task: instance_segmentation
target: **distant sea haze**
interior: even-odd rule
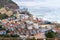
[[[21,7],[25,7],[29,9],[27,10],[33,15],[37,17],[42,18],[45,20],[54,21],[56,21],[60,23],[60,0],[12,0],[15,2]]]

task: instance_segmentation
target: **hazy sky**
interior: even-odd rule
[[[60,22],[60,0],[12,0],[15,2],[21,7],[25,7],[28,8],[29,12],[34,15],[38,17],[43,17],[43,19],[52,21],[56,21]]]

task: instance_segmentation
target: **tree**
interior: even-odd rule
[[[0,28],[0,32],[2,30],[7,30],[4,28]]]
[[[51,30],[50,30],[46,32],[45,35],[47,38],[51,38],[55,38],[57,34]],[[52,39],[50,39],[50,40],[51,40]]]
[[[0,23],[0,28],[2,28],[2,25]]]
[[[19,37],[19,35],[15,34],[13,35],[10,36],[12,37]]]
[[[5,19],[9,17],[5,14],[0,14],[0,19]]]

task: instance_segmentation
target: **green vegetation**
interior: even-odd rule
[[[0,4],[0,10],[3,6],[4,7],[1,2]]]
[[[9,33],[10,31],[11,30],[6,30],[6,33]]]
[[[1,24],[0,27],[0,32],[2,30],[6,30],[4,27],[3,29]]]
[[[8,0],[8,2],[12,3],[13,1],[12,0]]]
[[[0,28],[2,28],[2,25],[0,23]]]
[[[49,30],[49,31],[45,33],[45,36],[48,38],[55,38],[56,37],[56,33],[51,30]]]
[[[49,31],[45,33],[46,38],[50,38],[52,39],[45,39],[48,40],[54,40],[52,38],[55,38],[57,35],[57,33],[56,33],[51,30],[49,30]]]
[[[0,19],[5,19],[9,17],[5,14],[0,14]]]
[[[4,34],[6,35],[2,34],[4,35],[0,35],[0,37],[18,37],[20,36],[16,34],[12,35]]]
[[[19,35],[15,34],[13,35],[10,36],[12,37],[19,37]]]
[[[4,28],[0,28],[0,32],[2,30],[7,30]]]
[[[0,6],[0,10],[2,7],[4,6]]]

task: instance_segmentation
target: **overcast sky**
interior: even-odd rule
[[[29,12],[34,15],[38,17],[43,17],[43,19],[52,21],[56,21],[60,22],[60,0],[12,0],[15,2],[21,7],[25,7],[28,8]]]

